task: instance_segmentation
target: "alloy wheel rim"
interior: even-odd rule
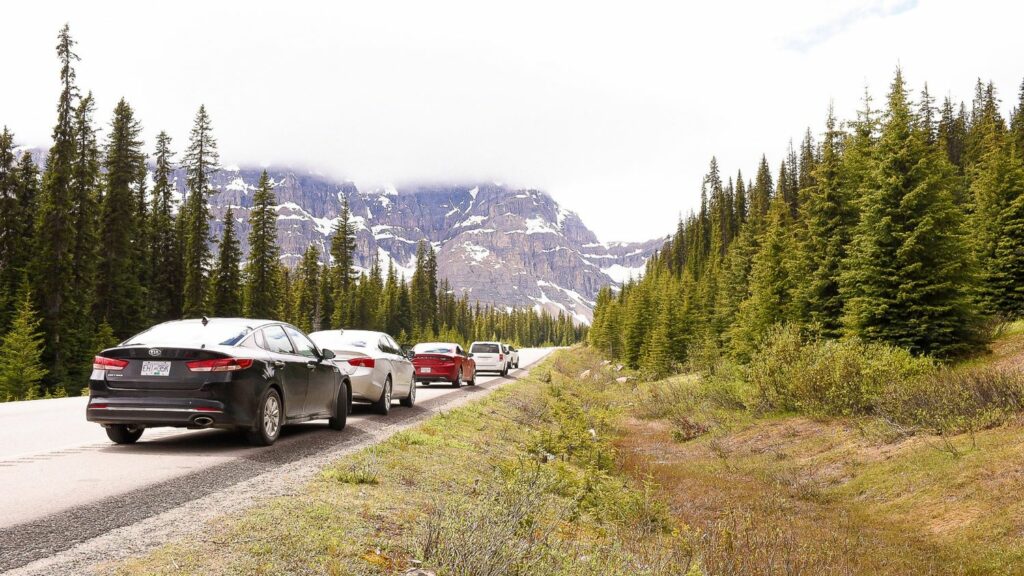
[[[280,414],[279,402],[275,396],[268,396],[264,412],[264,429],[268,437],[274,437],[278,431]]]

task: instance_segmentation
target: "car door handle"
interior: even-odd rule
[[[311,370],[315,369],[318,365],[318,363],[314,361],[308,361],[306,364],[307,368]]]
[[[283,361],[279,360],[275,360],[273,363],[276,368],[284,368],[287,364]]]

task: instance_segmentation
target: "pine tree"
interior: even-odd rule
[[[73,257],[75,246],[75,223],[71,209],[72,203],[73,170],[76,156],[75,122],[75,105],[78,95],[75,79],[74,62],[78,60],[68,26],[64,25],[59,35],[57,52],[61,65],[60,77],[62,88],[57,107],[57,121],[52,133],[53,144],[49,151],[42,183],[39,207],[34,226],[35,254],[32,264],[32,284],[37,290],[42,318],[42,328],[46,344],[44,360],[50,367],[50,375],[55,382],[63,382],[67,376],[68,351],[66,344],[71,340],[76,321],[68,309],[74,295]]]
[[[40,330],[41,321],[33,308],[33,300],[27,279],[22,282],[17,295],[15,312],[10,328],[0,341],[5,352],[0,357],[0,399],[17,400],[29,399],[38,396],[40,383],[48,372],[42,363],[42,357],[44,340]]]
[[[764,228],[765,219],[771,203],[773,184],[772,178],[766,157],[762,156],[754,183],[747,191],[750,198],[748,203],[749,219],[758,233]]]
[[[319,330],[321,317],[320,302],[320,288],[319,284],[320,274],[320,254],[315,245],[311,244],[304,253],[297,270],[296,279],[296,325],[301,329],[307,332]]]
[[[739,307],[735,322],[728,335],[733,352],[740,358],[747,358],[757,349],[763,337],[774,324],[793,320],[793,297],[797,284],[792,269],[793,245],[790,228],[791,221],[788,202],[780,195],[773,200],[769,216],[769,222],[760,248],[753,260],[750,276],[750,295]]]
[[[353,317],[353,310],[350,304],[354,295],[352,289],[356,276],[354,270],[354,259],[356,250],[355,231],[350,221],[351,217],[347,197],[343,196],[341,210],[334,228],[330,251],[332,262],[332,282],[334,289],[334,311],[331,324],[335,327],[341,328],[351,325]]]
[[[210,255],[209,209],[207,199],[212,192],[211,177],[218,169],[219,158],[216,142],[212,135],[212,125],[204,106],[200,106],[190,136],[190,143],[185,154],[183,165],[186,170],[188,194],[182,216],[185,220],[184,255],[184,291],[183,314],[189,318],[201,315],[206,311],[208,291],[208,266]]]
[[[1024,160],[1024,81],[1023,79],[1019,91],[1018,102],[1012,114],[1010,126],[1010,132],[1012,135],[1012,141],[1017,153],[1018,157]]]
[[[839,146],[843,135],[836,128],[836,120],[830,107],[822,149],[822,158],[813,175],[814,184],[807,189],[801,212],[803,228],[800,250],[807,274],[799,289],[806,311],[806,320],[827,337],[836,337],[840,334],[843,302],[839,289],[839,277],[857,215],[848,191],[841,178],[841,158]]]
[[[243,305],[242,297],[241,260],[241,249],[235,231],[235,221],[233,209],[229,206],[224,216],[224,230],[219,245],[219,251],[217,263],[213,273],[213,299],[212,306],[214,314],[224,317],[238,317],[242,315]]]
[[[15,295],[22,279],[28,273],[33,254],[33,237],[34,223],[38,207],[39,185],[39,171],[29,152],[25,152],[10,173],[8,182],[2,226],[3,248],[3,262],[0,266],[0,293],[8,297],[0,296],[0,304]],[[8,306],[4,306],[5,314],[0,320],[0,329],[6,329],[13,307],[13,302]]]
[[[249,217],[250,230],[248,238],[249,246],[249,254],[245,274],[246,279],[245,292],[245,315],[254,318],[275,318],[284,314],[281,298],[281,280],[278,255],[275,203],[275,196],[267,172],[263,170],[253,200],[253,204]]]
[[[0,133],[0,331],[7,326],[10,310],[8,301],[13,293],[10,289],[14,273],[14,259],[18,240],[15,236],[17,221],[25,217],[19,213],[19,207],[16,197],[16,190],[18,186],[13,135],[5,126]]]
[[[116,106],[106,147],[103,164],[104,194],[100,208],[99,243],[104,248],[98,252],[99,267],[95,307],[95,318],[108,322],[117,337],[125,338],[142,328],[146,317],[144,287],[138,283],[146,264],[143,260],[144,227],[139,217],[138,187],[145,177],[145,158],[140,137],[142,129],[131,108],[123,98]]]
[[[971,281],[967,251],[961,233],[961,221],[953,203],[951,179],[953,171],[943,155],[929,146],[910,109],[901,72],[897,72],[889,94],[887,112],[870,177],[870,194],[864,199],[860,221],[856,228],[841,283],[842,294],[845,298],[844,323],[847,333],[870,340],[882,341],[908,349],[915,353],[947,356],[965,351],[976,338],[976,322],[968,297]]]
[[[148,301],[148,315],[153,321],[160,322],[180,318],[182,313],[183,277],[183,266],[182,247],[178,231],[178,218],[174,216],[176,202],[173,184],[171,180],[174,167],[171,139],[165,132],[160,132],[156,140],[154,180],[149,227],[150,247],[148,251],[148,266],[151,271],[150,281],[151,285],[147,293]]]

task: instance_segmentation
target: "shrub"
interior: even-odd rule
[[[1024,411],[1024,374],[1020,370],[983,366],[959,368],[942,367],[922,377],[894,384],[886,388],[879,400],[878,413],[897,425],[943,434],[952,434],[983,429],[1001,424],[1012,414]]]
[[[773,329],[766,339],[764,345],[753,357],[749,369],[749,377],[766,407],[828,415],[861,415],[873,413],[883,393],[890,388],[931,373],[936,369],[933,360],[911,355],[908,351],[887,345],[855,340],[817,340],[805,342],[796,327],[780,326]]]

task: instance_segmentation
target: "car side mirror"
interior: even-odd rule
[[[330,349],[321,349],[321,357],[323,360],[327,360],[335,358],[336,354]]]
[[[470,352],[465,356],[468,358],[473,358],[474,356],[474,354]]]
[[[416,355],[414,351],[412,350],[407,350],[405,353],[405,357],[410,360],[414,359],[415,355]]]

